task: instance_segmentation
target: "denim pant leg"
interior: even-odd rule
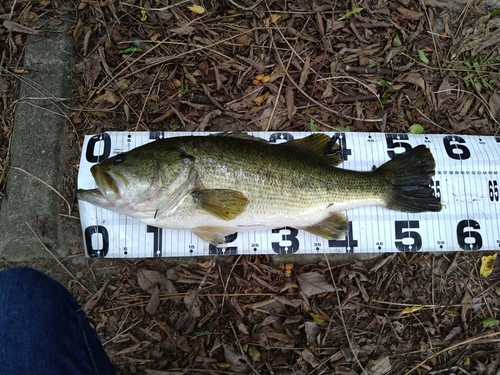
[[[105,353],[95,332],[88,322],[88,318],[78,303],[68,291],[59,283],[42,273],[31,268],[13,268],[0,272],[0,374],[18,375],[44,375],[48,374],[61,375],[98,375],[117,374],[114,367]]]

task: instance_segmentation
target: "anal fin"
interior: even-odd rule
[[[226,243],[226,235],[232,234],[235,230],[230,228],[218,227],[203,226],[201,227],[197,227],[193,229],[194,234],[200,238],[204,241],[214,245],[218,245]]]
[[[311,226],[300,228],[302,229],[316,235],[323,237],[327,239],[337,239],[342,238],[345,234],[348,228],[348,221],[346,216],[342,214],[334,212],[327,218],[322,221],[315,224]]]

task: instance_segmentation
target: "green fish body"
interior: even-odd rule
[[[115,156],[95,165],[90,169],[98,187],[92,190],[77,190],[78,199],[136,218],[149,225],[165,228],[191,230],[204,240],[213,244],[225,243],[225,235],[244,230],[272,229],[288,226],[305,230],[328,239],[342,238],[347,230],[347,218],[338,211],[369,205],[379,205],[396,210],[410,212],[439,211],[442,206],[430,187],[436,165],[429,149],[422,145],[396,157],[373,171],[361,172],[336,168],[341,161],[338,147],[326,134],[314,134],[305,138],[273,146],[262,139],[243,134],[224,133],[216,136],[197,136],[175,137],[156,141]]]

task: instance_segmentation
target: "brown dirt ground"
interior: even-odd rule
[[[211,131],[290,130],[407,132],[412,124],[421,124],[426,133],[497,134],[500,109],[499,78],[499,19],[482,3],[471,3],[455,11],[436,0],[386,2],[362,1],[358,13],[355,2],[255,1],[234,0],[199,2],[205,9],[201,15],[188,8],[192,3],[182,2],[169,6],[166,1],[101,1],[87,0],[65,3],[54,0],[9,0],[0,6],[0,16],[14,23],[0,25],[0,197],[8,165],[8,152],[17,83],[16,75],[21,73],[26,28],[37,28],[40,22],[58,22],[58,17],[74,17],[76,88],[68,128],[68,141],[75,152],[64,194],[74,203],[76,173],[83,135],[111,130],[167,130]],[[54,260],[39,260],[28,263],[61,281],[83,304],[120,374],[455,374],[500,374],[498,311],[500,290],[498,270],[486,279],[478,274],[483,253],[467,252],[451,254],[389,254],[376,261],[329,264],[327,260],[301,265],[275,264],[272,257],[221,257],[195,265],[171,264],[162,260],[88,260],[78,248],[75,255],[62,261],[67,270]],[[16,265],[3,261],[0,269]]]

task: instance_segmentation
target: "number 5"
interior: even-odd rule
[[[407,252],[416,252],[421,249],[422,245],[422,241],[421,237],[419,233],[415,231],[403,231],[404,229],[419,228],[419,221],[395,221],[395,231],[396,239],[395,244],[396,248],[400,251]]]

